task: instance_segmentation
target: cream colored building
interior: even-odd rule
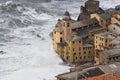
[[[108,26],[108,30],[111,32],[120,36],[120,25],[115,23],[116,24],[112,24]]]

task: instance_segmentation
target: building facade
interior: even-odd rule
[[[110,43],[111,39],[107,36],[107,34],[111,28],[112,27],[108,27],[109,25],[114,23],[119,25],[119,17],[120,19],[119,13],[117,13],[113,15],[113,13],[109,11],[107,12],[103,10],[99,6],[99,1],[89,0],[85,2],[85,6],[81,6],[81,11],[79,17],[78,15],[78,20],[75,20],[71,19],[71,16],[69,12],[67,11],[65,12],[63,17],[62,19],[58,19],[58,21],[53,31],[53,47],[55,51],[60,57],[64,62],[71,63],[80,63],[91,62],[95,62],[96,57],[99,57],[98,52],[99,51],[104,51],[105,49],[110,47]],[[116,32],[119,32],[118,28],[120,27],[118,26],[116,27],[115,27],[118,31]],[[117,7],[117,11],[118,9],[120,7]],[[112,29],[111,31],[113,32]]]

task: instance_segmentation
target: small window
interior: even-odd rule
[[[81,43],[81,41],[78,42]]]
[[[53,33],[56,34],[56,31]]]
[[[73,41],[72,43],[74,44],[76,42]]]
[[[69,23],[67,23],[67,27],[69,27]]]
[[[111,61],[111,58],[108,59]]]
[[[116,59],[119,59],[119,56],[116,56]]]
[[[76,55],[76,59],[77,61],[77,57]]]
[[[90,58],[89,55],[88,58]]]
[[[96,42],[97,44],[97,41]]]
[[[79,47],[79,52],[81,49],[81,47]]]
[[[73,51],[76,51],[74,49],[73,47]]]
[[[62,42],[62,38],[60,38],[60,42]]]
[[[62,34],[62,32],[59,33]]]
[[[85,54],[86,54],[85,50],[84,53]]]
[[[69,59],[68,55],[66,59],[68,60]]]
[[[112,29],[115,30],[115,27]]]
[[[107,44],[107,42],[109,41],[105,40]]]
[[[97,49],[97,44],[96,47]]]
[[[94,34],[91,35],[94,36]]]
[[[89,53],[91,53],[90,50]]]
[[[115,60],[115,57],[113,57],[113,60]]]
[[[73,54],[76,55],[76,53]]]
[[[79,51],[79,56],[81,54]]]
[[[86,59],[86,56],[84,56],[84,59]]]

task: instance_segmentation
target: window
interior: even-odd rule
[[[84,59],[86,59],[86,56],[84,56]]]
[[[97,44],[97,41],[96,42]]]
[[[107,39],[106,42],[107,44]]]
[[[101,20],[101,24],[102,23],[105,21]]]
[[[79,51],[79,56],[81,54]]]
[[[76,53],[73,54],[76,55]]]
[[[68,55],[66,59],[68,60],[69,59]]]
[[[91,53],[90,50],[89,53]]]
[[[77,57],[76,55],[76,59],[77,61]]]
[[[73,40],[73,45],[75,43]]]
[[[69,23],[67,23],[67,27],[69,27]]]
[[[78,42],[81,43],[81,41]]]
[[[97,49],[97,44],[96,47]]]
[[[116,56],[116,59],[119,59],[119,56]]]
[[[115,60],[115,57],[113,57],[113,60]]]
[[[108,59],[111,61],[111,58]]]
[[[53,33],[56,34],[56,31]]]
[[[115,30],[115,27],[112,29]]]
[[[60,38],[60,42],[62,42],[62,38]]]
[[[79,52],[81,50],[80,46],[79,48]]]
[[[73,50],[74,52],[74,47]]]
[[[86,54],[85,50],[84,53],[85,54]]]
[[[59,33],[62,34],[62,32]]]

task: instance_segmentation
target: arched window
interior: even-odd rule
[[[71,26],[69,25],[71,24],[67,23],[67,27]]]

